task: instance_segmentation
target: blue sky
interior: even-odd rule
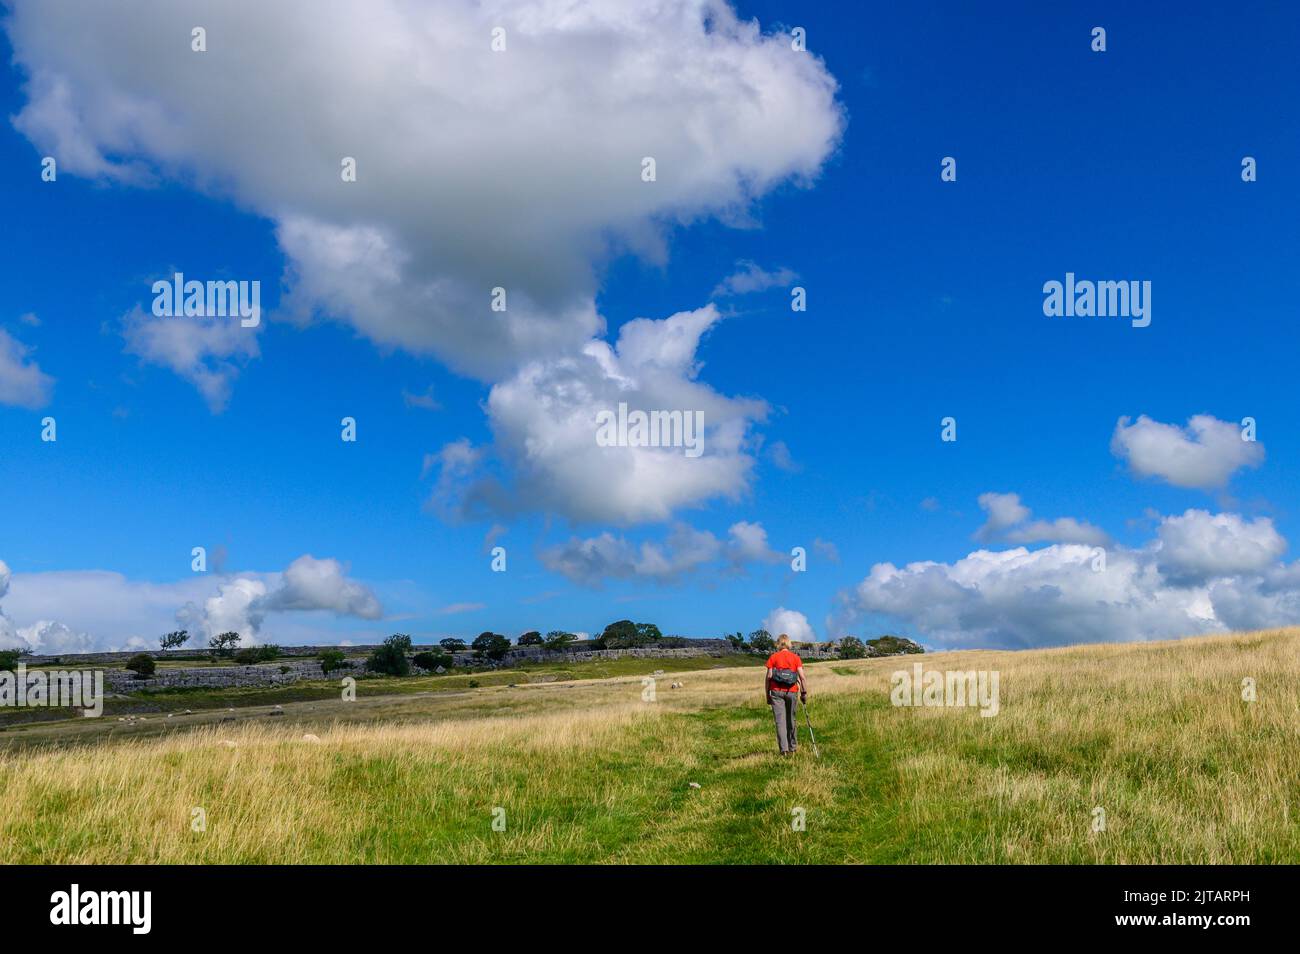
[[[283,182],[338,176],[333,136],[353,119],[303,68],[282,112],[238,95],[237,62],[274,88],[285,76],[240,46],[249,36],[202,4],[144,5],[112,22],[16,0],[6,30],[0,156],[8,241],[0,267],[0,328],[12,344],[0,371],[0,546],[0,634],[43,648],[152,642],[189,602],[195,629],[233,618],[256,639],[290,642],[560,629],[590,632],[624,616],[697,637],[777,623],[817,637],[897,631],[943,647],[1145,638],[1300,621],[1293,502],[1297,272],[1297,18],[1281,5],[1249,3],[1193,16],[1107,4],[908,5],[869,11],[846,5],[739,4],[740,26],[704,25],[693,3],[653,28],[597,3],[591,34],[531,33],[522,19],[497,63],[543,50],[533,69],[602,30],[611,49],[642,50],[646,84],[619,99],[619,54],[589,56],[587,91],[566,72],[531,94],[521,73],[499,79],[500,116],[440,117],[478,70],[417,83],[438,57],[390,65],[357,133],[361,188],[350,194],[285,190]],[[723,490],[572,474],[555,457],[527,473],[528,408],[544,406],[518,369],[537,359],[565,368],[587,332],[557,332],[540,347],[492,348],[422,337],[417,281],[438,276],[470,288],[502,244],[518,259],[533,328],[570,327],[573,302],[593,302],[611,346],[626,323],[715,307],[688,369],[639,393],[679,394],[692,381],[717,396],[765,403],[719,462]],[[252,355],[235,353],[224,407],[132,336],[132,309],[150,310],[152,282],[179,270],[194,278],[260,279],[265,317]],[[699,183],[651,204],[596,175],[574,192],[553,268],[528,265],[549,248],[551,152],[590,125],[603,145],[625,134],[628,155],[685,155],[646,190],[698,175]],[[1088,279],[1151,281],[1152,322],[1043,316],[1043,284],[1069,272]],[[502,183],[503,207],[448,214],[448,183],[496,161],[485,129],[527,115],[518,143],[538,151]],[[309,239],[322,220],[378,230],[401,268],[394,284],[362,297],[368,259],[336,269]],[[714,539],[672,573],[635,556],[685,530]],[[478,51],[487,26],[448,2],[445,43]],[[988,494],[1015,494],[1033,516],[984,532]],[[760,115],[724,76],[751,55],[762,66]],[[261,585],[246,616],[204,603],[241,578]],[[772,287],[738,295],[714,290],[748,261],[773,278]],[[1098,592],[1079,552],[1105,537],[1108,585]],[[674,30],[704,69],[699,91],[674,66]],[[726,549],[734,526],[760,524],[766,538],[741,554]],[[1257,420],[1259,445],[1243,450],[1223,437],[1246,416]],[[326,13],[315,40],[327,54],[351,34]],[[189,51],[188,23],[210,22],[207,53]],[[296,4],[286,4],[265,34],[292,36]],[[447,322],[488,322],[453,295]],[[1030,532],[1027,525],[1060,517],[1092,528]],[[1112,446],[1121,417],[1137,428],[1127,453]],[[195,62],[213,73],[191,87],[172,81]],[[215,566],[192,574],[190,548],[203,545]],[[469,448],[472,463],[453,473],[446,447]],[[807,29],[808,53],[787,50],[791,27]],[[379,604],[321,593],[332,586],[372,594]],[[807,289],[808,311],[791,312],[789,286]],[[490,570],[490,545],[507,548],[507,572]],[[545,110],[580,121],[549,134]],[[357,443],[339,440],[342,417],[358,420]],[[56,182],[41,181],[44,155],[60,160]],[[57,419],[57,443],[39,440],[44,416]],[[942,157],[957,159],[957,182],[940,181]],[[1257,158],[1258,181],[1242,182],[1242,157]],[[957,441],[939,440],[944,416],[957,418]],[[794,546],[808,549],[807,571],[789,569]],[[692,462],[672,459],[667,480],[685,479]],[[1106,28],[1106,52],[1090,50],[1092,27]],[[714,205],[707,195],[736,188],[742,199]],[[647,87],[670,107],[661,111],[641,104]],[[392,21],[416,14],[394,1]]]

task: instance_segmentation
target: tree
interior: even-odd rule
[[[545,648],[549,650],[564,650],[578,639],[574,634],[562,631],[552,631],[547,634],[544,644]]]
[[[428,672],[434,672],[440,667],[447,671],[454,665],[452,656],[446,652],[440,651],[423,651],[416,654],[413,658],[414,665]]]
[[[539,646],[543,644],[543,639],[540,633],[536,631],[530,631],[521,635],[516,643],[520,646]]]
[[[23,651],[15,649],[0,651],[0,671],[5,671],[14,672],[19,659],[23,655]]]
[[[775,649],[775,642],[770,633],[762,629],[752,631],[749,635],[748,641],[752,650],[761,653],[772,653]]]
[[[140,679],[144,679],[153,675],[156,669],[156,664],[154,659],[146,653],[141,653],[133,656],[126,662],[125,668],[136,673],[136,678]]]
[[[239,644],[241,637],[239,633],[231,631],[216,635],[210,638],[208,645],[208,652],[211,660],[215,662],[218,657],[226,657],[232,655],[234,650]]]
[[[866,657],[866,648],[862,641],[856,637],[852,636],[845,636],[840,640],[838,649],[840,658],[845,659],[854,659]]]
[[[163,636],[160,640],[160,649],[167,650],[179,648],[189,640],[190,636],[187,630],[181,630],[179,631],[174,631]]]
[[[912,640],[890,634],[886,634],[874,639],[868,640],[866,643],[882,655],[891,655],[924,653],[924,649]]]
[[[501,660],[509,650],[511,645],[509,640],[504,636],[490,632],[483,632],[470,644],[476,655],[481,658],[485,656],[494,660]]]
[[[724,638],[730,643],[735,650],[739,651],[743,651],[747,648],[743,634],[739,631],[733,634],[729,633],[724,634]]]
[[[337,670],[347,668],[345,655],[342,651],[335,649],[329,649],[320,653],[318,657],[321,667],[323,673],[328,676],[329,673]]]
[[[373,651],[366,664],[370,671],[396,676],[405,676],[410,674],[410,664],[406,656],[411,648],[411,637],[406,634],[394,634],[385,640],[383,644]]]
[[[636,637],[636,625],[630,620],[620,620],[608,624],[596,640],[597,649],[613,649],[632,644]]]
[[[636,634],[639,645],[644,645],[656,641],[662,638],[662,634],[656,624],[650,623],[638,623],[636,626]]]
[[[619,620],[608,625],[597,640],[597,647],[605,649],[634,648],[651,644],[660,640],[662,635],[657,625],[650,623],[634,623],[629,620]]]
[[[439,645],[447,652],[451,653],[465,650],[468,647],[465,641],[458,638],[448,637],[439,641]]]

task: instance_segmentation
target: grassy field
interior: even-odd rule
[[[1203,863],[1300,861],[1300,632],[1287,630],[1156,643],[1103,645],[1016,653],[971,652],[809,665],[820,760],[804,745],[795,757],[781,760],[754,669],[682,669],[678,660],[657,660],[656,701],[643,701],[641,676],[398,692],[360,682],[358,701],[306,700],[267,706],[200,712],[127,728],[102,720],[27,727],[0,735],[0,857],[12,862],[389,863],[434,862],[820,862]],[[976,708],[895,708],[889,701],[889,674],[919,660],[928,668],[1000,671],[1000,713],[983,719]],[[1242,701],[1242,679],[1256,680],[1257,701]],[[206,812],[206,831],[191,830],[196,807]],[[1104,810],[1106,830],[1094,831],[1097,808]]]

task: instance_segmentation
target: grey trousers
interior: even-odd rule
[[[797,714],[798,692],[787,692],[773,691],[769,693],[771,706],[774,716],[778,745],[781,752],[794,751],[798,746],[797,730]]]

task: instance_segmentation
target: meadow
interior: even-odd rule
[[[134,727],[104,720],[25,726],[0,734],[0,860],[25,863],[1295,863],[1300,857],[1300,630],[1279,630],[1170,641],[1013,652],[978,651],[810,664],[811,710],[821,758],[805,742],[793,758],[779,758],[757,668],[689,668],[661,659],[651,702],[640,673],[536,681],[398,692],[360,681],[357,702],[320,698],[199,711]],[[997,670],[1001,677],[999,714],[985,719],[976,708],[902,708],[890,703],[890,674],[919,660],[930,670]],[[1253,680],[1254,702],[1243,699],[1243,680]]]

